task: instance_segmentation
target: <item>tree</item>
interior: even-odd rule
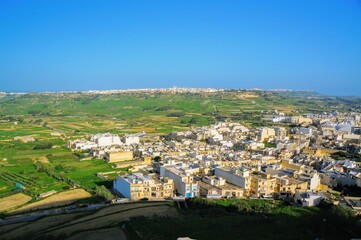
[[[197,122],[198,122],[196,118],[191,118],[188,123],[191,124],[197,124]]]
[[[114,198],[113,194],[104,186],[102,185],[100,186],[96,186],[95,190],[95,194],[101,197],[102,197],[107,200],[110,200]]]

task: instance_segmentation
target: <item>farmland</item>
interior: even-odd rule
[[[18,213],[26,211],[41,209],[45,209],[47,208],[60,206],[68,204],[75,202],[80,199],[89,198],[91,195],[87,192],[82,189],[75,189],[73,190],[65,191],[51,196],[40,201],[29,204],[14,211],[11,213]]]
[[[276,110],[282,111],[287,115],[334,110],[341,110],[358,109],[361,104],[360,98],[338,98],[326,97],[313,92],[278,92],[256,91],[228,91],[221,93],[163,93],[159,92],[147,93],[127,93],[106,95],[85,93],[35,93],[23,95],[6,95],[0,99],[0,198],[10,196],[20,191],[29,196],[35,201],[37,195],[53,190],[60,192],[68,190],[78,186],[92,192],[96,186],[103,185],[110,187],[112,179],[106,180],[97,177],[95,173],[112,171],[111,166],[100,159],[85,160],[82,156],[77,155],[66,148],[66,142],[71,139],[86,137],[90,134],[102,132],[109,132],[117,134],[134,133],[144,131],[150,135],[160,135],[174,131],[185,130],[195,126],[202,126],[224,119],[228,119],[240,122],[247,126],[265,126],[269,123],[262,120],[262,114]]]
[[[20,96],[15,96],[0,103],[0,113],[5,117],[16,117],[24,119],[27,123],[34,123],[33,129],[29,126],[19,131],[11,124],[0,126],[0,129],[10,129],[1,137],[32,134],[47,134],[52,128],[70,135],[77,133],[94,133],[100,131],[109,131],[115,133],[124,133],[144,131],[148,133],[165,133],[177,129],[187,129],[190,124],[197,125],[206,125],[215,120],[215,112],[221,117],[231,118],[251,124],[258,120],[260,111],[275,110],[283,111],[287,114],[291,114],[297,111],[301,113],[312,112],[320,112],[329,110],[350,108],[354,106],[359,106],[360,102],[358,98],[354,99],[330,98],[321,96],[315,93],[308,93],[310,98],[295,94],[295,97],[291,94],[255,91],[243,92],[210,93],[198,94],[142,93],[131,93],[104,95],[75,93],[71,94],[56,93],[52,94],[32,94]],[[45,126],[47,129],[39,129],[39,126]]]
[[[44,127],[31,124],[22,122],[17,124],[15,130],[5,126],[1,131],[0,152],[0,198],[10,196],[20,191],[35,200],[37,195],[53,190],[60,192],[68,190],[73,187],[69,182],[60,180],[51,175],[42,168],[38,168],[39,164],[47,167],[64,179],[70,179],[78,184],[78,185],[87,189],[93,189],[99,184],[106,184],[103,179],[96,177],[96,173],[101,172],[107,172],[112,170],[110,165],[101,160],[93,159],[95,160],[84,161],[78,156],[72,153],[66,146],[67,137],[61,136],[55,137],[50,135],[51,131]],[[16,136],[28,136],[30,135],[36,139],[34,142],[29,142],[25,143],[12,140]],[[17,130],[20,134],[22,127],[25,130],[24,135],[10,132]],[[0,123],[0,126],[3,125],[9,126],[9,123]],[[31,127],[34,125],[34,132],[31,132]],[[1,211],[7,211],[3,207]],[[44,145],[47,149],[42,149]]]
[[[30,201],[32,198],[22,193],[18,193],[11,196],[5,197],[0,199],[0,211],[2,211],[16,207],[20,206]]]

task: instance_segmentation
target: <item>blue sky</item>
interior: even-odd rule
[[[0,1],[0,91],[43,91],[169,87],[173,86],[184,87],[312,89],[328,95],[360,95],[361,85],[361,0],[255,0],[243,1],[239,0],[171,1],[146,0],[142,1],[44,0]]]

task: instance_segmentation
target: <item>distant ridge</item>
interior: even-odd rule
[[[322,95],[312,90],[305,90],[283,89],[263,89],[257,88],[245,89],[241,88],[237,89],[213,88],[191,88],[181,87],[183,88],[175,87],[171,88],[156,88],[122,89],[97,90],[89,90],[75,91],[77,90],[69,91],[56,91],[22,92],[0,92],[0,95],[8,94],[11,95],[34,94],[54,94],[58,93],[67,94],[83,93],[94,94],[112,94],[116,93],[139,92],[171,92],[186,93],[188,92],[195,93],[210,92],[208,93],[214,92],[237,91],[249,91],[272,92],[284,92],[313,93],[318,95]]]

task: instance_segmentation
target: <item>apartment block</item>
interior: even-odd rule
[[[116,180],[113,183],[114,189],[126,198],[130,198],[132,200],[136,200],[144,198],[162,198],[173,197],[174,184],[172,179],[166,177],[164,178],[158,178],[154,175],[155,176],[149,175],[144,175],[141,173],[135,173],[130,175],[124,176],[118,176]]]
[[[177,193],[187,198],[195,197],[199,196],[199,184],[194,179],[192,174],[175,165],[169,165],[167,166],[161,166],[160,169],[160,175],[163,177],[167,177],[173,180],[174,184],[174,187]]]
[[[225,179],[219,177],[213,176],[206,176],[202,178],[202,182],[199,182],[200,186],[200,194],[202,197],[213,198],[228,197],[226,198],[233,197],[243,197],[244,191],[244,189],[234,185],[226,183]]]
[[[297,190],[307,190],[309,185],[307,181],[302,181],[287,177],[279,177],[281,178],[277,178],[277,193],[280,198],[289,198],[294,196],[295,195]]]
[[[215,176],[219,177],[224,178],[227,182],[242,188],[244,189],[244,194],[248,194],[248,192],[250,188],[251,181],[250,176],[250,172],[248,169],[242,168],[236,168],[238,169],[227,167],[219,167],[215,168]]]
[[[270,196],[274,194],[277,190],[277,186],[276,179],[271,177],[271,175],[263,172],[256,172],[251,175],[250,195],[257,196],[257,197],[266,196]]]

